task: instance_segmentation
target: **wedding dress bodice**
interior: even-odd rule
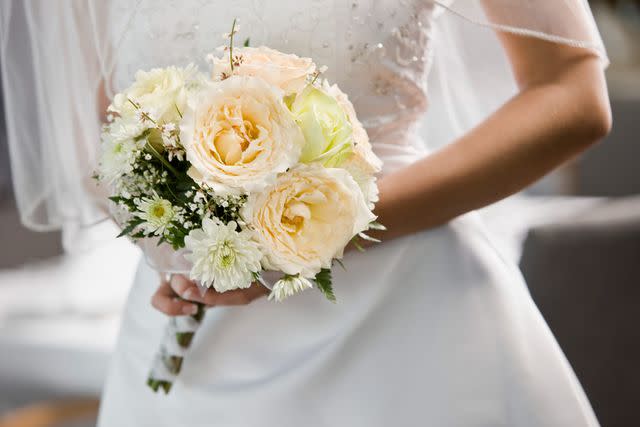
[[[398,157],[413,159],[423,150],[416,133],[416,125],[426,109],[426,78],[431,60],[431,44],[434,3],[423,0],[272,0],[240,0],[229,2],[206,0],[174,0],[159,8],[154,0],[140,0],[133,8],[130,1],[115,2],[110,11],[109,21],[114,23],[110,43],[114,53],[111,74],[115,92],[121,90],[130,84],[137,70],[170,65],[185,65],[193,61],[204,70],[209,69],[205,57],[210,53],[219,54],[214,47],[228,43],[221,35],[230,31],[233,19],[238,18],[240,26],[235,43],[240,46],[247,38],[252,46],[264,45],[289,53],[311,57],[320,66],[327,66],[326,77],[337,84],[349,95],[378,155],[388,164],[387,170],[396,166]]]

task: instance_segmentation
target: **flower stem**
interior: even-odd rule
[[[178,327],[176,318],[172,318],[167,326],[164,336],[157,353],[150,373],[147,380],[147,385],[155,392],[161,389],[168,395],[173,385],[174,379],[180,374],[184,360],[184,356],[180,355],[172,354],[171,348],[175,349],[175,343],[183,351],[187,350],[190,346],[194,336],[201,323],[205,313],[205,306],[199,303],[195,303],[198,309],[195,315],[185,317],[192,319],[189,323],[190,327],[186,330],[182,330]]]
[[[182,174],[179,173],[161,154],[154,148],[152,144],[147,141],[145,148],[146,149],[171,172],[177,177],[181,177]]]
[[[234,70],[233,57],[233,42],[237,20],[238,19],[234,17],[230,34],[230,40],[229,44],[230,44],[229,48],[230,68],[232,74]]]

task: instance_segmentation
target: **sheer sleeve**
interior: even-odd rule
[[[16,198],[22,221],[27,227],[38,230],[65,228],[69,237],[74,231],[98,222],[105,218],[92,176],[96,158],[101,124],[101,106],[104,102],[102,76],[91,24],[85,2],[75,1],[26,2],[21,0],[5,0],[0,3],[0,48],[8,140],[12,164],[12,174]]]
[[[427,141],[432,145],[435,140],[439,146],[452,141],[477,124],[498,108],[518,91],[509,63],[497,36],[501,32],[538,39],[582,49],[587,53],[598,57],[603,67],[609,64],[603,43],[586,0],[444,0],[435,2],[438,13],[434,34],[433,64],[428,80],[430,106],[424,123]]]
[[[606,53],[588,4],[586,0],[464,0],[452,1],[436,1],[441,8],[472,24],[489,27],[495,30],[526,36],[534,37],[553,42],[589,49],[606,60]]]

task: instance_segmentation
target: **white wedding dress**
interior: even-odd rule
[[[247,306],[210,309],[186,357],[181,373],[169,395],[152,393],[145,382],[168,318],[149,305],[159,274],[142,262],[125,310],[121,331],[104,391],[99,427],[184,426],[367,426],[559,426],[597,426],[596,418],[575,376],[531,298],[517,266],[500,255],[476,213],[469,213],[446,225],[375,246],[364,253],[348,252],[343,260],[347,270],[333,269],[337,303],[329,303],[314,289],[279,304],[260,299]],[[137,69],[199,61],[216,46],[226,42],[221,37],[236,16],[242,28],[236,39],[314,58],[317,64],[329,66],[326,76],[349,94],[387,174],[419,159],[447,141],[431,136],[439,134],[438,116],[424,114],[428,108],[446,109],[427,92],[428,73],[438,67],[439,19],[473,20],[460,9],[450,9],[450,3],[424,0],[246,0],[130,1],[95,2],[90,10],[97,34],[95,44],[103,54],[99,67],[108,77],[108,93],[126,88]],[[572,34],[563,22],[548,34],[529,34],[523,22],[537,9],[536,2],[504,2],[505,9],[523,3],[522,14],[496,29],[564,42],[575,36],[580,39],[582,26]],[[546,15],[563,1],[540,1],[539,28],[551,29],[561,18]],[[439,72],[453,90],[469,82]],[[422,120],[435,131],[421,137]],[[467,52],[482,60],[484,51]],[[456,103],[441,93],[441,102]]]

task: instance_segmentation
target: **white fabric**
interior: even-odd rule
[[[202,425],[247,426],[430,426],[597,426],[595,417],[575,377],[534,304],[514,264],[503,260],[493,247],[473,213],[443,227],[391,242],[363,253],[351,252],[346,257],[347,271],[336,269],[334,275],[338,304],[330,304],[315,290],[308,291],[281,305],[262,299],[245,307],[215,308],[208,312],[183,363],[183,369],[169,396],[152,393],[144,383],[167,319],[147,304],[157,285],[157,274],[143,263],[126,307],[123,325],[104,393],[99,423],[100,427]]]
[[[107,218],[100,208],[102,198],[95,198],[96,189],[91,177],[95,164],[101,117],[100,93],[102,77],[87,5],[78,1],[27,2],[8,0],[0,3],[0,52],[8,139],[12,165],[12,175],[18,206],[23,224],[38,231],[65,228],[66,247],[74,245],[78,232]]]
[[[598,424],[576,378],[533,303],[514,263],[502,257],[493,245],[476,213],[460,217],[446,226],[385,243],[362,254],[349,252],[344,260],[347,270],[334,269],[334,283],[339,303],[328,304],[317,291],[306,292],[280,305],[262,299],[246,307],[210,309],[186,356],[182,371],[169,396],[151,393],[144,383],[167,320],[148,304],[159,278],[148,265],[141,265],[125,313],[123,327],[106,386],[99,427],[152,425],[297,426],[347,425],[352,426],[428,425],[439,426],[593,426]],[[216,45],[234,17],[241,18],[241,38],[251,37],[251,42],[309,56],[329,67],[327,76],[349,93],[388,173],[410,163],[462,133],[516,90],[502,63],[492,60],[491,84],[497,83],[489,103],[474,92],[482,77],[467,67],[490,57],[472,50],[444,51],[450,44],[481,35],[497,56],[502,54],[489,25],[517,25],[518,21],[487,19],[475,2],[463,18],[430,1],[396,0],[265,2],[242,0],[230,4],[207,1],[167,2],[165,9],[150,1],[112,3],[112,33],[100,39],[103,69],[108,71],[113,91],[125,88],[137,68],[188,62]],[[557,1],[561,34],[547,20],[552,2],[517,2],[530,16],[530,29],[597,44],[597,31],[586,35],[570,28],[582,20],[561,7],[584,2]],[[427,140],[420,137],[419,125],[429,102],[436,112],[427,116]],[[455,73],[438,65],[450,67],[455,59],[464,67]],[[173,266],[170,258],[153,258],[156,263]],[[427,77],[433,63],[439,82]],[[427,86],[435,85],[434,97],[427,97]],[[462,35],[464,25],[476,30]],[[469,20],[488,25],[469,25]]]

